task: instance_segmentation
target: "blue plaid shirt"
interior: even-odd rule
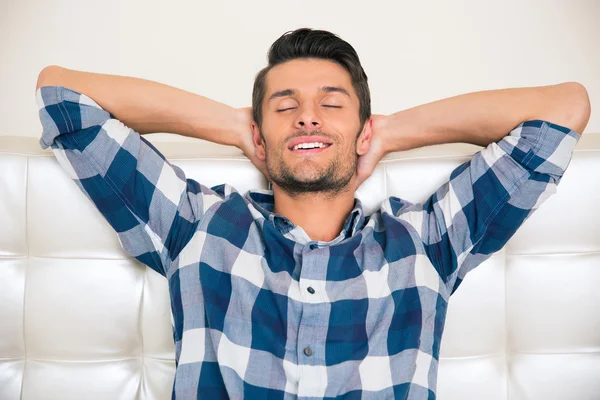
[[[374,214],[366,216],[358,198],[338,237],[329,242],[312,241],[301,227],[273,211],[273,192],[259,189],[243,195],[227,184],[209,188],[186,176],[182,170],[168,161],[149,141],[116,119],[88,96],[60,86],[46,86],[37,90],[36,99],[43,128],[40,146],[52,149],[59,163],[114,229],[125,252],[169,279],[176,368],[173,399],[310,399],[343,397],[349,399],[435,399],[439,354],[449,298],[470,271],[504,246],[518,228],[557,188],[581,134],[543,120],[527,120],[453,170],[449,180],[422,203],[414,204],[397,197],[388,197]]]

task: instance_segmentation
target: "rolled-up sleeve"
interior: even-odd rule
[[[452,294],[457,289],[466,274],[504,246],[526,219],[557,191],[557,186],[569,164],[575,147],[581,135],[571,129],[542,120],[531,120],[520,123],[499,141],[492,143],[452,171],[449,180],[438,188],[426,201],[410,208],[420,210],[422,214],[422,238],[426,253]]]
[[[138,133],[125,125],[87,96],[62,86],[45,86],[36,90],[36,100],[43,129],[39,145],[44,149],[50,147],[54,153],[58,162],[114,229],[123,248],[127,253],[164,276],[168,273],[167,268],[192,236],[199,219],[211,205],[222,200],[224,195],[187,178],[180,168],[172,164],[149,142]]]

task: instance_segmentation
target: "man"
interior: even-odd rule
[[[235,109],[174,87],[136,78],[81,72],[50,65],[40,73],[36,93],[43,129],[41,148],[51,147],[62,166],[113,227],[127,253],[166,277],[169,282],[177,367],[173,391],[174,398],[216,398],[285,399],[298,398],[435,399],[439,352],[448,301],[467,273],[504,246],[520,225],[555,191],[591,114],[585,87],[573,82],[548,86],[487,91],[466,94],[401,111],[389,116],[371,115],[367,77],[352,46],[328,31],[301,29],[282,35],[269,50],[269,65],[256,76],[251,108]],[[416,205],[396,197],[387,198],[377,212],[366,216],[354,191],[369,176],[380,159],[387,153],[446,142],[467,142],[486,147],[452,172],[450,179],[422,203]],[[241,194],[227,184],[209,188],[191,179],[162,156],[141,134],[167,131],[239,147],[272,183],[272,191],[260,190]]]

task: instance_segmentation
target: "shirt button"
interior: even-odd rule
[[[312,287],[308,287],[307,290],[309,293],[314,294],[315,292],[315,291]]]
[[[309,246],[311,250],[314,250],[318,248],[318,245],[316,244],[312,244]]]
[[[312,349],[310,347],[306,347],[304,350],[305,355],[307,356],[311,356],[312,354]]]

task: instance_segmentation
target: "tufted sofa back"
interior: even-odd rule
[[[0,399],[141,399],[170,399],[175,367],[167,280],[124,252],[111,227],[61,168],[50,149],[42,150],[36,138],[0,136]],[[527,220],[502,250],[471,272],[451,299],[441,351],[437,396],[443,400],[600,399],[600,135],[583,134],[557,192]],[[375,211],[386,196],[394,195],[415,203],[422,201],[449,178],[450,172],[482,148],[466,144],[446,144],[387,155],[357,193],[368,213]],[[208,186],[229,182],[242,193],[251,188],[267,188],[266,180],[238,150],[198,140],[153,142],[150,135],[146,136],[163,154],[190,177]]]

